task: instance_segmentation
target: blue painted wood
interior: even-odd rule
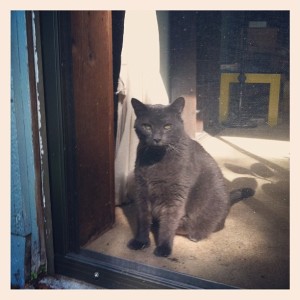
[[[20,164],[18,139],[16,122],[15,111],[15,106],[13,102],[11,105],[11,233],[16,235],[25,236],[31,233],[31,224],[29,215],[30,211],[29,207],[29,203],[25,203],[23,200],[21,180]]]
[[[29,258],[24,254],[28,253],[27,246],[28,248],[28,241],[26,237],[13,235],[11,237],[11,243],[13,247],[11,247],[11,286],[14,287],[18,287],[23,288],[25,285],[25,279],[27,275],[28,270],[26,270],[26,260]]]
[[[36,181],[34,164],[34,160],[30,95],[27,42],[26,20],[24,11],[11,12],[11,97],[11,138],[11,232],[12,236],[11,245],[12,263],[11,261],[12,275],[11,281],[15,280],[13,274],[19,274],[20,278],[18,280],[19,284],[24,284],[25,280],[24,276],[28,273],[28,266],[24,266],[29,250],[31,258],[31,269],[29,272],[36,272],[40,266],[40,248],[39,231],[37,225],[36,198]],[[25,247],[25,241],[30,241],[30,248]]]
[[[12,160],[11,161],[12,166],[11,181],[11,205],[12,209],[11,220],[11,229],[13,234],[24,236],[31,233],[30,204],[29,202],[30,194],[30,188],[31,182],[26,180],[28,176],[27,169],[27,165],[30,160],[30,155],[28,163],[26,156],[30,146],[26,140],[26,131],[28,131],[28,125],[24,116],[25,114],[30,116],[30,111],[26,102],[29,103],[29,85],[27,61],[21,46],[26,47],[27,43],[25,43],[24,36],[25,24],[24,13],[19,12],[17,13],[12,13],[11,26],[11,53],[12,89],[11,120],[12,134],[11,138],[12,142],[11,153]],[[33,165],[33,159],[31,164]]]

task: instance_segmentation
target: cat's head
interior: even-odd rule
[[[184,132],[183,122],[181,118],[181,114],[183,110],[185,102],[184,98],[180,97],[171,104],[166,106],[162,105],[146,105],[133,97],[131,101],[137,118],[136,119],[134,127],[138,137],[145,145],[152,147],[165,147],[176,144]]]

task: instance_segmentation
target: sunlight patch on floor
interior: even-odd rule
[[[289,147],[289,141],[283,141],[264,139],[251,138],[239,137],[223,136],[219,137],[223,139],[228,142],[237,146],[245,151],[249,152],[257,156],[268,158],[290,158]]]

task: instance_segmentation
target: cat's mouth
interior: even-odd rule
[[[151,146],[154,147],[165,147],[165,145],[163,143],[159,142],[158,143],[154,142],[154,144],[153,142]]]
[[[164,149],[167,148],[167,145],[160,143],[162,144],[156,144],[154,143],[148,146],[152,149],[158,149],[156,150],[160,149]]]

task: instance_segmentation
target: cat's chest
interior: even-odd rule
[[[185,169],[183,160],[179,158],[172,155],[167,154],[157,161],[155,158],[147,158],[147,164],[143,160],[138,163],[136,167],[136,172],[139,177],[143,179],[143,183],[144,181],[148,187],[160,186],[164,186],[164,185],[178,180],[181,176]]]
[[[167,171],[172,168],[176,167],[176,162],[178,162],[178,158],[173,155],[173,154],[166,151],[160,150],[162,151],[155,150],[157,151],[146,151],[142,153],[140,153],[137,160],[137,164],[136,166],[144,173],[150,173],[158,171]]]

